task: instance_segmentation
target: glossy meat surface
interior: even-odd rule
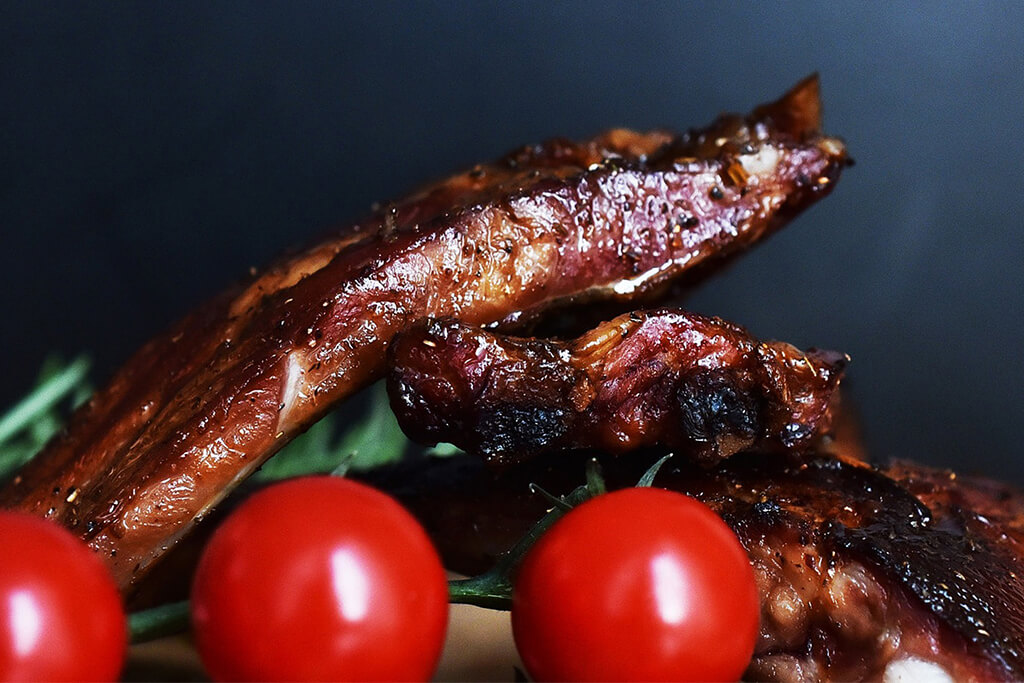
[[[786,220],[831,190],[848,160],[841,142],[818,133],[817,80],[807,79],[779,101],[756,110],[750,117],[724,116],[706,130],[674,138],[666,134],[614,131],[582,143],[558,141],[531,147],[447,179],[386,207],[334,238],[277,263],[243,287],[225,293],[138,352],[74,417],[69,427],[0,493],[0,504],[53,518],[76,531],[105,559],[125,589],[249,473],[338,402],[383,375],[385,350],[394,334],[423,317],[455,316],[475,324],[510,322],[539,313],[553,304],[598,297],[627,299],[736,254],[780,227]]]
[[[655,478],[655,485],[693,495],[714,508],[738,534],[755,568],[762,603],[761,633],[747,677],[751,680],[810,681],[881,680],[890,667],[925,667],[959,681],[1020,680],[1024,675],[1024,552],[1024,496],[1005,485],[905,463],[879,468],[816,455],[741,453],[710,469],[674,457]],[[451,568],[473,575],[487,569],[549,506],[545,499],[529,493],[529,482],[553,492],[567,492],[584,482],[584,457],[561,456],[539,458],[498,472],[467,456],[419,470],[415,464],[371,475],[375,484],[392,490],[424,523]],[[660,453],[640,452],[603,462],[609,488],[633,485]]]
[[[393,410],[407,436],[424,443],[449,442],[495,462],[507,463],[554,451],[588,448],[618,454],[654,444],[672,447],[680,455],[710,463],[751,447],[799,448],[828,424],[829,408],[847,358],[840,353],[816,351],[803,352],[786,343],[760,341],[740,327],[724,321],[672,309],[628,313],[603,324],[571,342],[512,337],[451,320],[423,323],[397,336],[389,351],[388,387]]]

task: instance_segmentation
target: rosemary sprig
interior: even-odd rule
[[[48,360],[44,365],[38,382],[31,392],[0,417],[0,480],[4,480],[31,458],[59,429],[63,421],[58,405],[70,396],[76,405],[89,394],[86,378],[90,362],[84,357],[80,357],[66,366],[56,359]]]
[[[475,577],[465,579],[449,581],[449,600],[453,603],[469,604],[492,609],[507,610],[511,608],[513,578],[514,572],[527,552],[541,536],[547,530],[573,507],[600,493],[591,489],[589,480],[588,485],[580,486],[568,494],[559,498],[561,504],[553,506],[509,551],[502,555],[492,569]]]

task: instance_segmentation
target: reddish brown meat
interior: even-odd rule
[[[654,485],[694,495],[715,509],[738,534],[754,565],[762,604],[761,633],[747,677],[752,680],[801,681],[881,680],[888,667],[927,662],[957,681],[1022,680],[1024,668],[1024,495],[1004,485],[905,463],[879,469],[826,456],[752,453],[740,453],[711,469],[671,458],[656,477]],[[374,484],[391,490],[423,521],[450,568],[470,574],[482,572],[544,513],[548,501],[528,492],[531,481],[552,492],[567,492],[584,481],[584,458],[561,453],[497,471],[470,457],[453,458],[425,469],[412,463],[390,472],[370,473]],[[633,485],[659,454],[638,454],[604,461],[605,476],[610,488]],[[921,680],[920,671],[903,680]]]
[[[279,263],[245,287],[223,295],[144,348],[73,418],[69,427],[0,494],[0,504],[56,519],[81,534],[107,561],[121,586],[127,588],[237,483],[331,407],[383,374],[385,350],[393,335],[421,317],[457,316],[471,323],[510,321],[565,301],[597,297],[629,299],[694,269],[736,254],[767,235],[832,188],[847,160],[842,143],[818,134],[817,81],[810,78],[776,103],[759,109],[750,117],[725,116],[704,131],[681,137],[614,131],[580,144],[558,141],[525,149],[436,184],[379,212],[335,238]]]
[[[761,342],[739,327],[721,320],[670,309],[629,313],[603,324],[572,342],[510,337],[452,320],[423,323],[397,336],[389,352],[388,387],[393,408],[405,433],[415,440],[429,444],[446,441],[496,462],[511,462],[554,451],[589,448],[616,454],[659,443],[709,464],[750,446],[799,448],[828,424],[829,407],[846,359],[841,353],[799,350],[782,342]]]

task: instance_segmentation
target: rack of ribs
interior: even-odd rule
[[[269,457],[340,402],[384,374],[386,349],[394,335],[424,317],[454,317],[469,323],[507,327],[535,319],[554,306],[597,299],[625,301],[647,296],[673,282],[697,278],[765,237],[832,189],[848,161],[843,143],[820,133],[817,80],[813,77],[748,116],[723,116],[706,129],[678,136],[615,130],[578,144],[559,140],[527,148],[441,181],[376,211],[370,218],[301,253],[283,259],[245,284],[222,294],[138,351],[73,417],[67,429],[0,492],[0,505],[52,518],[78,533],[107,563],[126,592],[219,501]]]

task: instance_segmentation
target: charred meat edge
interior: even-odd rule
[[[904,462],[878,467],[819,454],[744,452],[710,467],[672,457],[658,474],[653,485],[694,496],[709,505],[731,526],[747,549],[755,570],[762,604],[761,633],[748,674],[751,680],[809,681],[880,680],[890,666],[929,664],[958,681],[1020,680],[1024,675],[1024,495],[1004,484]],[[531,482],[553,492],[566,492],[582,483],[586,453],[543,456],[502,469],[487,467],[476,457],[462,456],[428,464],[416,461],[363,475],[374,485],[392,492],[423,522],[450,569],[471,575],[485,571],[548,509],[547,500],[528,491]],[[638,451],[627,457],[601,459],[609,489],[633,485],[663,451]]]
[[[387,207],[336,237],[277,263],[245,286],[222,295],[147,344],[73,417],[69,427],[0,492],[0,504],[57,520],[81,535],[104,559],[125,591],[221,499],[260,464],[341,401],[383,375],[385,349],[395,334],[421,318],[454,316],[474,324],[501,323],[536,314],[556,303],[596,297],[630,299],[700,267],[719,263],[762,239],[832,189],[848,159],[842,142],[818,133],[818,83],[812,76],[776,102],[746,117],[722,116],[706,130],[679,136],[616,130],[583,143],[556,141],[528,148],[442,181]]]
[[[388,389],[395,414],[407,436],[426,444],[449,442],[496,463],[507,463],[549,452],[590,448],[611,453],[628,452],[644,446],[663,445],[708,464],[750,447],[800,448],[827,427],[831,402],[847,359],[840,353],[812,350],[805,352],[783,342],[761,342],[742,328],[722,320],[673,309],[631,312],[601,325],[571,342],[512,337],[453,320],[423,322],[398,335],[389,349]]]

